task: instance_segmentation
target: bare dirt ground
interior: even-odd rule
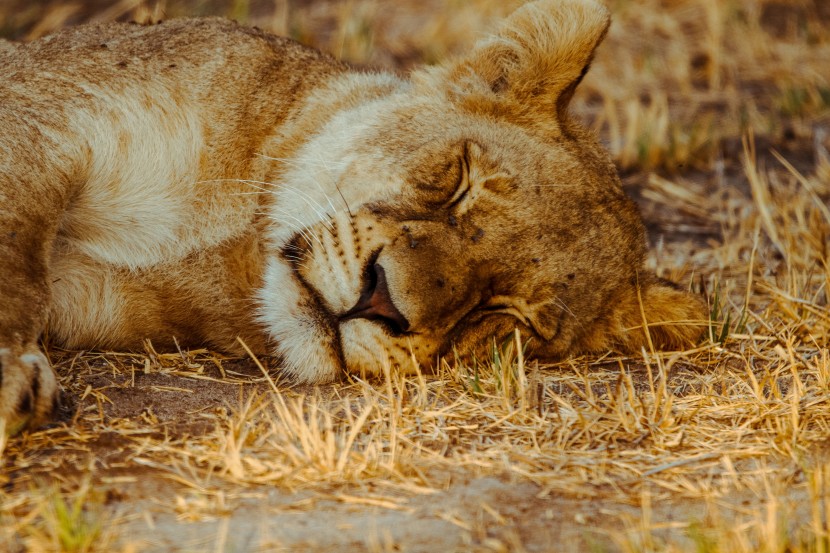
[[[491,358],[472,366],[447,359],[432,376],[389,374],[377,381],[347,380],[332,386],[298,388],[279,382],[279,370],[267,360],[229,359],[208,351],[119,353],[48,350],[67,394],[62,419],[50,427],[0,441],[0,551],[700,551],[824,552],[830,549],[828,438],[830,434],[830,74],[830,7],[821,0],[639,0],[610,1],[615,23],[575,101],[573,111],[596,130],[615,157],[626,189],[641,205],[653,245],[649,264],[660,274],[704,294],[711,307],[706,339],[690,351],[575,358],[553,366],[539,366],[520,355],[520,341],[495,344]],[[143,20],[210,13],[234,17],[296,38],[356,62],[404,71],[414,63],[434,63],[466,48],[520,2],[355,1],[27,1],[9,0],[0,6],[0,36],[26,41],[60,27],[93,19],[133,18]]]

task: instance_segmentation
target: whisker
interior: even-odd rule
[[[299,233],[309,242],[311,242],[310,237],[314,239],[320,246],[321,248],[325,248],[322,242],[315,234],[309,232],[310,229],[306,228],[301,220],[294,216],[287,213],[283,212],[279,215],[283,215],[292,219],[298,223],[300,227]],[[270,218],[277,222],[281,222],[281,219],[277,219],[273,217]]]
[[[575,314],[559,297],[555,296],[554,297],[554,302],[559,306],[566,312],[575,319],[577,319],[576,315]]]
[[[295,168],[301,168],[309,166],[323,168],[329,171],[332,163],[339,164],[345,166],[348,162],[330,160],[326,161],[322,160],[318,162],[309,159],[301,158],[282,158],[270,156],[260,153],[256,154],[257,155],[265,160],[276,161]]]
[[[330,217],[326,211],[325,207],[310,195],[294,187],[289,187],[284,183],[276,183],[257,181],[243,181],[253,185],[265,185],[277,187],[281,187],[285,193],[291,193],[295,194],[314,210],[322,222],[330,226]],[[320,187],[325,197],[335,214],[337,213],[337,209],[332,205],[328,195],[326,195],[324,190]],[[270,193],[272,191],[260,188],[260,190]]]
[[[319,158],[325,169],[325,173],[330,177],[331,183],[334,186],[343,202],[347,212],[352,219],[354,218],[347,201],[337,181],[331,176],[332,172],[328,161],[323,159],[321,154],[318,153]]]
[[[348,213],[353,218],[350,208],[336,180],[332,175],[332,164],[345,166],[348,162],[334,162],[331,160],[324,160],[319,153],[319,162],[316,163],[309,159],[291,159],[268,156],[264,154],[258,153],[258,155],[264,159],[269,160],[276,161],[295,168],[303,168],[307,166],[322,168],[341,197]],[[316,179],[311,180],[320,190],[334,213],[337,213],[337,209],[332,202],[330,197],[320,182]]]
[[[336,214],[337,210],[332,206],[334,212],[331,216],[326,212],[325,207],[316,202],[312,197],[297,190],[292,188],[286,188],[286,192],[297,194],[304,201],[315,211],[321,222],[322,222],[334,230],[330,221],[332,216]]]

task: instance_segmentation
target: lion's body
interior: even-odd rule
[[[239,352],[239,337],[257,353],[278,355],[290,374],[309,383],[331,380],[342,370],[376,372],[384,364],[428,363],[457,343],[468,349],[516,326],[537,340],[536,351],[545,356],[643,343],[643,333],[625,333],[643,320],[637,298],[650,295],[662,305],[652,310],[656,321],[686,320],[700,312],[697,302],[640,274],[644,252],[642,224],[601,147],[564,114],[567,102],[607,25],[607,14],[593,3],[573,0],[556,12],[549,4],[531,5],[508,22],[501,42],[482,43],[471,57],[403,79],[384,73],[361,74],[310,48],[220,19],[178,20],[154,26],[108,25],[78,27],[27,45],[0,47],[0,329],[0,418],[43,420],[57,392],[53,374],[36,344],[45,327],[54,341],[75,348],[136,349],[149,339],[155,346],[202,345]],[[695,332],[666,330],[664,343],[680,344]]]
[[[274,165],[260,156],[276,146],[274,132],[307,100],[310,90],[343,69],[334,61],[289,41],[282,41],[221,19],[193,21],[181,20],[154,26],[112,25],[75,29],[21,48],[0,61],[5,79],[0,82],[0,95],[11,100],[0,106],[1,128],[15,129],[23,157],[13,150],[1,160],[47,172],[16,190],[3,189],[5,203],[28,204],[43,221],[29,231],[55,236],[49,270],[60,278],[51,285],[50,333],[69,347],[138,348],[146,337],[164,346],[173,338],[210,341],[217,347],[234,348],[237,333],[253,344],[264,345],[250,304],[262,275],[261,238],[255,228],[269,196],[253,194],[252,182],[266,182]],[[31,227],[32,214],[24,212],[14,228]],[[30,258],[18,262],[36,267]],[[4,310],[3,316],[21,317]]]

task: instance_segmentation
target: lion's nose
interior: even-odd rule
[[[401,334],[407,331],[410,324],[393,303],[389,293],[385,271],[380,264],[374,263],[369,272],[368,284],[357,301],[356,305],[340,316],[341,321],[361,318],[383,322],[396,334]]]

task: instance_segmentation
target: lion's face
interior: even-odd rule
[[[289,371],[311,382],[331,379],[340,371],[375,373],[388,364],[409,368],[432,365],[436,358],[451,351],[474,352],[518,328],[533,353],[551,359],[572,352],[644,343],[645,334],[627,327],[641,326],[646,312],[649,323],[691,318],[699,309],[696,301],[641,273],[644,251],[644,229],[634,204],[625,197],[609,158],[593,139],[564,117],[564,106],[605,27],[605,14],[594,5],[576,2],[569,8],[598,12],[598,21],[586,23],[575,76],[529,92],[520,59],[528,44],[485,43],[467,59],[419,75],[390,94],[335,116],[282,175],[286,185],[275,190],[272,237],[273,257],[267,271],[262,316]],[[536,5],[513,16],[505,29],[542,32],[539,19],[549,15]],[[679,343],[695,333],[653,330],[666,344]],[[520,48],[501,57],[509,66],[493,68],[494,48]]]

